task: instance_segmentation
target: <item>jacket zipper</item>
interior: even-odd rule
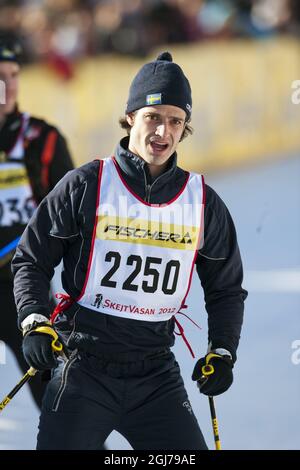
[[[154,185],[163,175],[158,176],[152,184],[153,185],[148,184],[147,181],[146,174],[144,170],[143,169],[145,184],[145,196],[144,198],[145,202],[150,203],[150,201],[151,191]]]
[[[151,186],[151,185],[146,184],[145,189],[145,201],[149,203],[150,202]]]
[[[57,411],[63,394],[65,390],[67,384],[68,374],[71,366],[75,361],[77,358],[77,354],[76,354],[67,362],[66,362],[63,369],[61,383],[58,391],[55,397],[52,408],[52,411],[56,412]]]

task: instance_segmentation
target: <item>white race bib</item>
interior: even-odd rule
[[[100,172],[99,193],[99,201],[89,266],[84,291],[77,301],[80,305],[99,312],[120,317],[148,321],[167,321],[181,309],[190,287],[194,264],[202,238],[204,206],[204,183],[202,175],[187,174],[186,183],[173,200],[163,205],[152,205],[143,201],[133,193],[122,178],[116,162],[113,158],[108,158],[103,161],[103,168]]]

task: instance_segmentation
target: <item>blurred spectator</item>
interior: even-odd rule
[[[290,14],[290,19],[287,25],[286,26],[286,32],[287,32],[296,36],[299,37],[300,33],[300,4],[299,0],[289,0]]]
[[[233,21],[233,32],[235,36],[252,37],[268,37],[279,33],[284,30],[284,29],[291,18],[291,5],[290,0],[237,0],[237,10],[234,23]]]
[[[72,77],[74,60],[93,54],[109,52],[140,56],[149,54],[152,48],[171,43],[183,43],[210,39],[243,37],[263,39],[272,35],[287,33],[299,36],[300,12],[300,0],[84,0],[0,0],[0,32],[10,33],[22,43],[25,53],[25,62],[44,61],[57,70],[62,77],[67,79]]]
[[[219,38],[232,37],[231,22],[233,15],[234,17],[235,9],[232,2],[227,0],[212,0],[204,3],[197,16],[198,18],[198,23],[202,33],[202,38]]]

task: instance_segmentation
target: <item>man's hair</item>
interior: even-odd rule
[[[180,139],[180,142],[188,136],[193,134],[193,129],[191,125],[188,123],[190,123],[190,119],[189,119],[185,122],[185,126],[182,135]],[[131,127],[126,118],[126,116],[124,117],[119,118],[119,123],[121,127],[121,128],[126,130],[128,136],[130,135]],[[137,112],[136,111],[132,113],[133,115]]]

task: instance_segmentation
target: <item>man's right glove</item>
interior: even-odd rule
[[[192,376],[192,380],[197,381],[197,385],[201,393],[210,396],[215,396],[224,393],[231,385],[233,381],[233,374],[232,370],[233,366],[233,362],[231,358],[231,354],[227,351],[222,349],[210,351],[205,357],[198,360],[195,366]]]
[[[23,331],[24,336],[22,350],[23,348],[23,354],[27,363],[32,367],[38,370],[44,370],[51,369],[57,366],[57,361],[55,356],[55,352],[60,353],[63,349],[62,343],[58,340],[58,336],[56,332],[52,327],[50,322],[39,323],[35,322]]]

